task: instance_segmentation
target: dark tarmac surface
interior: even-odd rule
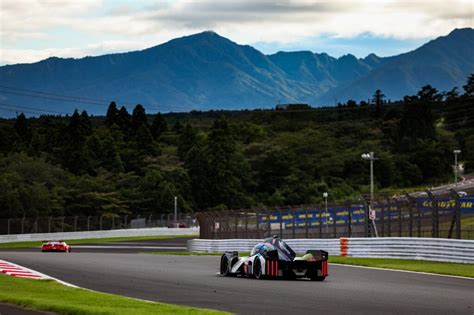
[[[183,237],[181,238],[160,239],[152,240],[126,241],[116,242],[96,243],[92,244],[72,245],[72,252],[77,253],[138,253],[152,251],[186,251],[186,242],[196,237]],[[0,248],[0,256],[2,252],[40,252],[40,247],[33,247],[31,248],[24,248],[14,249]]]
[[[218,276],[219,256],[185,256],[118,253],[79,253],[63,254],[51,253],[2,251],[0,258],[44,273],[70,283],[89,289],[155,301],[224,310],[244,314],[310,314],[321,313],[342,314],[474,314],[474,280],[391,271],[375,270],[334,265],[329,266],[330,276],[323,282],[314,282],[306,280],[257,280],[246,278],[230,278]]]
[[[0,315],[48,315],[57,314],[55,313],[49,312],[45,312],[30,310],[14,305],[2,303],[0,303]]]

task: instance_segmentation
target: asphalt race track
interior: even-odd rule
[[[128,253],[138,253],[150,251],[164,251],[168,252],[177,251],[186,251],[186,241],[195,237],[181,237],[179,238],[160,239],[152,240],[154,239],[146,240],[132,241],[110,242],[79,245],[72,245],[72,249],[74,253]],[[9,252],[13,251],[18,252],[33,252],[37,253],[40,249],[40,247],[36,248],[0,249],[0,258],[2,253],[6,251]]]
[[[219,256],[199,256],[155,255],[139,253],[120,253],[74,252],[70,254],[57,253],[21,252],[11,250],[0,252],[0,258],[34,269],[75,285],[95,290],[156,301],[224,310],[244,314],[313,314],[317,313],[386,314],[473,314],[474,306],[474,280],[391,271],[375,270],[334,265],[329,265],[330,276],[323,282],[314,282],[306,280],[287,281],[283,280],[257,280],[245,278],[230,278],[217,276]]]

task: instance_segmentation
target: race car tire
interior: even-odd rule
[[[71,253],[72,249],[70,248],[66,251],[69,253]]]
[[[319,276],[312,274],[314,275],[310,275],[309,277],[311,281],[324,281],[326,277],[327,276]]]
[[[309,272],[307,273],[307,277],[311,279],[309,280],[316,281],[324,281],[326,277],[327,276],[318,276],[318,272],[315,270],[316,271]]]
[[[228,258],[224,255],[223,257],[222,255],[220,266],[220,274],[223,276],[229,276],[230,274],[229,262]]]
[[[253,270],[253,275],[255,279],[263,279],[262,268],[260,260],[256,259],[254,263]]]

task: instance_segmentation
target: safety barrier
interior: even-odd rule
[[[140,229],[131,229],[109,230],[98,231],[76,232],[43,233],[27,234],[0,235],[0,243],[22,242],[29,241],[56,240],[84,239],[97,238],[124,237],[152,236],[173,235],[187,235],[191,236],[199,234],[199,228],[142,228]]]
[[[392,238],[351,238],[329,239],[292,239],[284,240],[298,253],[303,253],[311,249],[321,249],[329,252],[330,255],[354,257],[389,258],[394,258],[450,262],[467,263],[474,263],[474,241],[470,240],[459,240],[432,238],[406,238],[394,237]],[[262,241],[255,239],[237,239],[217,240],[196,239],[188,241],[187,246],[188,251],[199,252],[215,252],[234,251],[249,252],[255,244]]]
[[[187,242],[187,250],[194,252],[204,252],[215,253],[227,251],[231,251],[250,252],[257,243],[263,241],[260,239],[232,239],[220,240],[198,239],[194,239]],[[284,241],[297,253],[302,253],[309,249],[321,249],[329,252],[330,255],[340,255],[339,239],[288,239]]]

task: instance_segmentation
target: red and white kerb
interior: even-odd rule
[[[10,276],[26,278],[41,279],[52,279],[48,276],[43,274],[27,268],[25,267],[20,266],[13,263],[2,260],[0,260],[0,273],[5,274]]]

